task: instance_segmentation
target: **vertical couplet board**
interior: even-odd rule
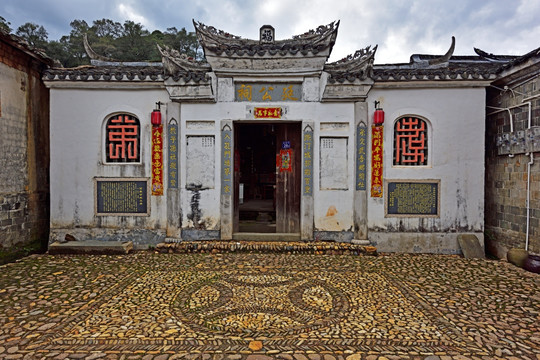
[[[304,129],[303,136],[303,188],[302,195],[313,195],[313,146],[314,142],[313,135],[313,130],[308,126]]]
[[[163,195],[163,149],[162,138],[163,126],[161,125],[159,126],[153,126],[152,129],[152,195],[159,196]]]
[[[168,126],[168,188],[178,188],[178,155],[178,124],[170,122]]]
[[[276,185],[276,233],[300,233],[300,210],[301,174],[301,123],[285,123],[283,124],[276,124],[276,158],[283,156],[291,162],[284,169],[284,164],[277,164]],[[283,144],[291,145],[289,149],[282,149]]]
[[[221,141],[222,147],[221,151],[222,157],[221,162],[222,166],[221,171],[221,195],[232,195],[232,190],[233,186],[232,177],[233,176],[232,167],[233,160],[232,155],[232,132],[227,125],[221,132]]]
[[[383,177],[383,152],[384,126],[372,126],[372,133],[371,166],[371,197],[375,197],[382,198],[383,194],[383,185],[382,181]]]
[[[364,123],[360,123],[357,127],[357,138],[356,161],[356,190],[365,191],[366,189],[366,156],[367,134],[367,128]]]

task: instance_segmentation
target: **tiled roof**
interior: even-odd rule
[[[75,68],[52,68],[45,71],[43,76],[43,80],[50,81],[109,81],[124,82],[128,81],[153,82],[162,82],[167,79],[172,78],[175,82],[182,79],[186,82],[192,81],[197,83],[207,81],[207,72],[198,72],[194,71],[182,72],[178,72],[174,74],[165,74],[160,62],[158,66],[127,66],[120,63],[119,65],[99,66],[88,65]]]
[[[376,81],[406,81],[417,80],[421,81],[432,80],[491,80],[495,78],[497,72],[501,65],[477,56],[452,56],[445,64],[431,65],[428,64],[429,61],[437,58],[436,56],[428,55],[413,55],[409,64],[394,64],[374,65],[371,77]]]
[[[271,56],[278,56],[295,55],[299,53],[305,56],[309,54],[316,54],[322,51],[333,47],[336,39],[339,22],[333,22],[325,26],[319,26],[316,30],[312,30],[300,35],[294,36],[290,39],[276,41],[273,43],[262,43],[258,40],[242,39],[241,37],[229,34],[221,30],[194,21],[197,36],[205,51],[209,51],[217,55],[233,56],[233,55],[250,57],[270,55]]]
[[[324,70],[330,74],[329,81],[330,83],[339,82],[341,83],[347,81],[351,82],[357,79],[364,80],[370,76],[372,70],[374,58],[377,49],[377,45],[373,49],[369,46],[364,49],[356,51],[354,55],[350,55],[336,62],[327,64],[325,65]]]
[[[23,52],[33,57],[44,64],[50,66],[54,65],[54,60],[47,55],[43,49],[39,49],[31,46],[28,42],[21,37],[9,33],[1,29],[0,30],[0,40],[4,41],[17,48]]]
[[[503,71],[520,64],[526,61],[535,57],[540,57],[540,47],[539,47],[522,56],[518,56],[513,58],[513,59],[502,66],[501,65],[500,71]]]
[[[164,81],[163,68],[160,66],[97,66],[88,65],[75,68],[54,68],[46,70],[43,77],[44,80],[58,80],[81,81]]]

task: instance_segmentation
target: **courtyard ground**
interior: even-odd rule
[[[167,254],[141,252],[124,256],[34,255],[0,267],[0,359],[75,359],[214,360],[265,360],[276,359],[299,360],[423,359],[540,359],[540,276],[523,270],[503,261],[465,259],[458,256],[408,255],[353,256],[273,254]]]

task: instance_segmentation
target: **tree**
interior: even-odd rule
[[[27,41],[30,45],[36,48],[45,49],[47,45],[48,34],[44,27],[31,22],[27,22],[17,28],[16,35],[21,37]]]
[[[11,24],[11,23],[7,21],[4,17],[0,16],[0,30],[1,30],[7,33],[11,33],[12,30],[10,26]]]
[[[175,27],[167,28],[167,30],[165,33],[164,44],[172,48],[177,50],[182,53],[197,60],[201,60],[203,56],[202,48],[198,42],[195,32],[188,32],[184,27],[179,31]]]

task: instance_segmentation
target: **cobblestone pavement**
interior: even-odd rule
[[[258,360],[283,359],[289,360],[456,359],[540,359],[540,277],[501,261],[469,260],[455,256],[395,255],[372,257],[353,256],[265,254],[156,254],[145,252],[124,256],[34,256],[0,267],[0,359],[33,359]]]

